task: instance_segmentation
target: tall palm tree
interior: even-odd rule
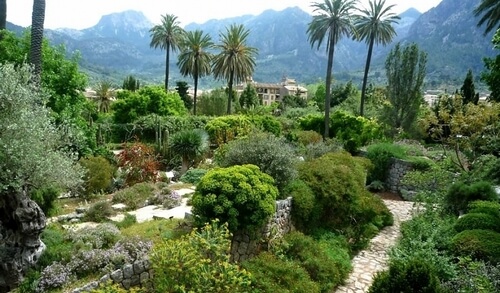
[[[46,1],[44,0],[34,0],[33,3],[32,17],[31,36],[30,58],[30,62],[34,67],[34,72],[33,76],[35,80],[35,82],[39,82],[42,70],[42,50],[43,38],[44,24]]]
[[[358,0],[324,0],[324,3],[316,2],[312,4],[315,13],[317,13],[309,24],[307,32],[309,41],[312,47],[317,43],[317,49],[319,49],[326,35],[327,38],[327,44],[326,48],[328,55],[326,78],[325,114],[325,123],[324,138],[329,138],[329,119],[331,95],[331,86],[334,52],[335,46],[343,36],[350,36],[354,34],[355,30],[351,13]]]
[[[215,46],[221,51],[214,57],[213,68],[213,74],[216,79],[220,79],[225,78],[228,82],[228,91],[229,89],[227,108],[227,114],[231,114],[231,102],[233,98],[233,82],[237,83],[245,80],[253,74],[255,63],[255,55],[258,51],[256,48],[247,46],[246,42],[249,35],[249,30],[245,28],[242,24],[238,25],[234,24],[227,28],[225,34],[220,33],[221,43]]]
[[[180,43],[185,32],[180,26],[180,22],[177,20],[177,16],[172,14],[162,15],[161,24],[157,25],[150,29],[150,33],[151,37],[150,47],[164,49],[166,52],[165,79],[165,90],[168,91],[169,69],[170,55],[170,51],[175,52],[180,48]]]
[[[364,40],[368,45],[368,51],[363,79],[360,108],[360,115],[364,116],[364,105],[366,93],[367,79],[371,61],[373,48],[374,44],[381,44],[385,46],[390,43],[396,34],[393,24],[401,18],[390,10],[396,5],[385,6],[385,0],[369,0],[369,9],[359,9],[360,14],[356,16],[355,21],[356,34],[355,38],[360,41]]]
[[[500,1],[496,0],[482,0],[479,6],[475,8],[474,13],[475,17],[483,15],[482,16],[477,25],[480,26],[486,23],[486,28],[484,33],[485,35],[495,29],[500,28]]]
[[[185,39],[181,42],[181,52],[178,58],[178,66],[182,75],[185,76],[189,75],[193,77],[194,81],[193,114],[196,115],[197,90],[199,77],[202,77],[210,74],[211,70],[211,62],[213,55],[207,51],[209,49],[213,47],[213,43],[210,36],[207,34],[203,34],[203,31],[199,30],[195,30],[186,33]]]

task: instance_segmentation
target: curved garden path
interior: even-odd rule
[[[388,259],[388,251],[396,242],[400,234],[400,226],[401,222],[411,219],[415,208],[413,202],[385,199],[383,200],[394,216],[394,222],[393,226],[386,227],[375,237],[370,242],[369,246],[364,250],[358,253],[352,260],[353,269],[343,286],[338,287],[334,292],[337,293],[360,293],[367,292],[377,272],[385,270]]]

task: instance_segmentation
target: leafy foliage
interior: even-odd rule
[[[466,230],[459,233],[452,238],[452,249],[458,254],[464,256],[470,256],[476,259],[480,259],[496,263],[500,262],[500,233],[490,230],[484,230],[476,229],[474,230]]]
[[[98,201],[90,206],[88,210],[85,213],[84,220],[86,221],[97,222],[97,223],[101,222],[108,221],[109,217],[114,216],[115,212],[111,206],[111,203],[107,201]]]
[[[232,140],[239,136],[244,136],[250,133],[251,129],[251,123],[248,117],[240,115],[227,115],[229,116],[218,117],[210,121],[206,124],[205,129],[209,135],[211,143],[219,146]]]
[[[293,149],[283,138],[279,138],[273,135],[266,134],[253,133],[247,137],[231,141],[224,148],[224,154],[219,163],[221,167],[227,167],[237,165],[252,164],[258,166],[261,171],[271,176],[274,180],[276,185],[281,192],[289,181],[294,179],[298,175],[295,166],[297,161]]]
[[[490,101],[500,102],[500,53],[494,58],[485,58],[484,63],[486,71],[481,74],[481,80],[487,84],[489,89],[491,92],[489,98]],[[500,30],[497,30],[493,38],[492,42],[495,49],[500,50]]]
[[[132,75],[128,75],[124,80],[122,87],[122,89],[134,92],[140,88],[140,81],[133,76]]]
[[[308,292],[315,293],[321,292],[319,284],[318,284],[311,279],[306,270],[302,268],[298,262],[287,260],[283,260],[268,252],[264,252],[242,263],[242,266],[251,273],[253,286],[260,292],[267,293],[277,292],[292,293]]]
[[[455,225],[455,231],[460,232],[467,230],[472,230],[476,229],[489,230],[500,232],[500,218],[494,216],[489,214],[473,212],[471,212],[464,215],[458,219]]]
[[[81,158],[79,162],[86,171],[84,179],[84,192],[87,197],[100,192],[107,190],[112,184],[115,171],[115,167],[104,157],[95,157],[91,156],[93,157]]]
[[[112,203],[122,203],[126,205],[128,209],[134,209],[139,208],[144,206],[146,201],[153,196],[155,190],[155,186],[149,182],[141,182],[143,183],[138,183],[131,186],[127,188],[117,191],[113,196]]]
[[[157,180],[157,176],[159,165],[155,154],[154,149],[142,143],[137,142],[132,144],[125,144],[122,152],[118,156],[118,166],[122,168],[124,173],[126,185],[131,186],[137,183],[148,181],[154,182]]]
[[[221,116],[225,114],[227,110],[228,96],[224,89],[219,88],[211,91],[210,93],[205,92],[201,95],[200,99],[197,104],[198,106],[198,114],[206,115],[211,116]]]
[[[229,262],[230,235],[227,224],[219,225],[217,221],[213,221],[209,226],[208,222],[201,230],[195,229],[188,235],[176,240],[167,240],[154,247],[151,256],[152,265],[155,273],[153,281],[156,290],[160,292],[245,292],[250,289],[251,282],[250,275],[247,271]]]
[[[169,143],[169,147],[171,151],[178,155],[182,158],[182,166],[181,173],[184,174],[188,170],[191,165],[192,161],[203,156],[204,153],[208,151],[209,147],[208,140],[208,134],[204,130],[200,129],[187,129],[176,133],[171,136]]]
[[[393,158],[398,158],[400,159],[405,157],[405,151],[403,147],[396,144],[388,143],[379,143],[370,145],[367,149],[366,157],[373,163],[374,167],[369,173],[368,182],[371,182],[377,180],[383,182],[385,182],[388,176],[389,168]]]
[[[461,213],[466,211],[467,205],[471,202],[477,200],[485,200],[498,201],[498,198],[494,189],[490,183],[484,181],[480,181],[471,184],[467,184],[462,182],[457,182],[451,186],[449,190],[444,199],[444,208],[448,211],[457,215]]]
[[[195,216],[195,221],[199,226],[214,219],[218,219],[223,223],[227,222],[230,231],[245,230],[254,231],[261,228],[268,220],[275,210],[275,201],[278,196],[278,191],[274,185],[274,181],[272,177],[260,171],[258,167],[254,165],[245,165],[241,166],[234,166],[226,168],[216,168],[209,171],[200,181],[192,198],[193,212]]]
[[[201,179],[207,172],[207,170],[205,169],[190,169],[180,177],[180,181],[187,183],[191,183],[192,184],[197,185]]]
[[[251,109],[259,105],[260,103],[255,87],[251,84],[249,82],[243,91],[240,95],[239,100],[241,108],[246,109]]]

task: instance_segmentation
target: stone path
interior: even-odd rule
[[[394,216],[394,225],[383,229],[378,235],[371,240],[368,248],[358,253],[352,260],[353,269],[344,286],[338,287],[334,293],[362,293],[367,292],[377,272],[385,270],[388,257],[387,251],[395,244],[400,233],[400,226],[401,222],[411,219],[414,209],[414,202],[390,200],[383,200]]]

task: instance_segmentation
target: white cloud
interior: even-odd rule
[[[91,27],[97,24],[102,15],[129,10],[136,10],[141,11],[154,23],[158,23],[162,14],[175,14],[183,25],[193,22],[202,23],[208,20],[238,16],[246,14],[256,15],[267,9],[281,10],[288,7],[297,6],[308,12],[312,12],[310,6],[313,1],[305,0],[84,0],[46,0],[46,8],[45,27],[53,29],[62,27],[79,29]],[[30,26],[33,0],[7,0],[7,20],[17,25]],[[437,5],[441,0],[387,0],[387,3],[396,4],[395,12],[400,13],[411,7],[417,8],[422,13]],[[368,0],[362,0],[361,4],[366,4]]]

